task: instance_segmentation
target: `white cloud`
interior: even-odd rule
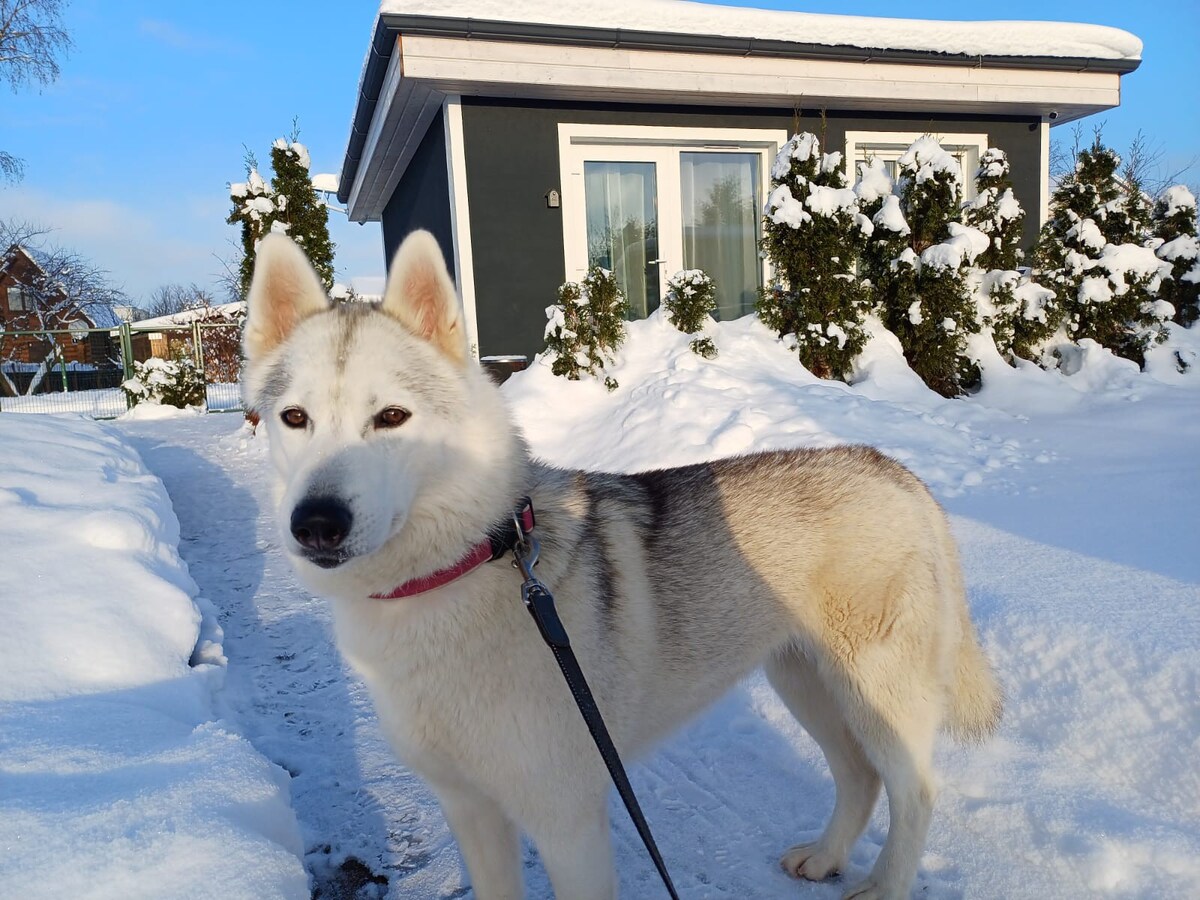
[[[234,56],[251,56],[251,50],[247,44],[221,37],[214,37],[194,32],[189,32],[168,21],[152,19],[144,19],[139,22],[139,31],[144,35],[175,49],[197,54],[220,54]]]

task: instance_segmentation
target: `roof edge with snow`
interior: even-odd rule
[[[914,46],[906,47],[871,46],[869,39],[858,43],[807,42],[756,35],[735,36],[684,31],[661,31],[588,25],[570,25],[382,12],[379,17],[380,27],[399,33],[462,37],[485,40],[518,41],[597,47],[727,53],[750,56],[773,56],[867,62],[882,61],[954,65],[970,64],[991,67],[1106,71],[1125,75],[1140,66],[1140,41],[1127,33],[1099,26],[1080,26],[1121,34],[1131,39],[1129,47],[1121,48],[1097,41],[1086,45],[1098,52],[1085,56],[1044,52],[1016,55],[987,49],[987,41],[981,42],[982,51],[977,53]],[[1010,27],[1036,25],[1049,29],[1066,23],[992,22],[984,23],[941,23],[949,25],[996,26]],[[856,17],[825,16],[821,18],[852,20]]]
[[[706,33],[684,21],[677,31],[616,27],[605,24],[567,24],[472,17],[445,13],[452,7],[439,1],[391,3],[385,0],[377,19],[371,45],[364,63],[355,112],[340,179],[339,201],[348,202],[397,40],[403,35],[476,41],[508,42],[634,51],[661,51],[775,59],[968,67],[980,69],[1016,69],[1125,75],[1140,66],[1141,41],[1127,32],[1102,26],[1020,22],[954,23],[927,23],[950,31],[961,26],[963,35],[941,42],[944,47],[965,46],[971,33],[985,35],[975,42],[983,52],[971,53],[931,48],[939,42],[923,39],[895,40],[896,47],[871,47],[880,25],[893,22],[917,26],[927,24],[916,20],[869,20],[858,17],[821,15],[740,8],[739,22],[751,22],[736,34]],[[1058,43],[1045,39],[1031,44],[1044,52],[1021,55],[996,50],[1013,46],[1011,31],[1024,27],[1054,34],[1056,28],[1079,39]],[[794,40],[791,31],[765,27],[785,17],[801,24],[820,21],[819,36],[831,36],[831,42]],[[1051,50],[1056,45],[1087,51],[1094,55],[1062,55]],[[719,11],[727,8],[691,3],[677,3],[681,12],[696,8]],[[846,43],[832,43],[832,35],[840,35],[843,22]],[[1008,34],[1008,40],[988,40],[987,35]],[[388,9],[402,4],[407,10],[402,12]],[[764,35],[787,34],[787,39]]]

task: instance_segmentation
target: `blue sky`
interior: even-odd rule
[[[338,172],[344,152],[362,59],[373,27],[376,2],[230,2],[180,3],[74,0],[67,5],[66,24],[75,42],[59,82],[41,92],[0,93],[0,147],[25,159],[26,177],[16,186],[0,184],[0,216],[34,220],[56,229],[55,241],[85,253],[123,284],[135,302],[164,282],[194,282],[210,287],[238,232],[223,222],[229,208],[226,183],[243,179],[244,146],[266,164],[272,139],[289,133],[295,116],[317,172]],[[1137,34],[1145,43],[1141,68],[1123,80],[1123,106],[1086,122],[1104,120],[1106,141],[1122,150],[1140,127],[1164,150],[1164,164],[1177,168],[1200,156],[1200,94],[1195,41],[1200,29],[1200,0],[1060,0],[1054,3],[1010,0],[988,6],[938,0],[906,3],[895,0],[754,0],[739,5],[859,15],[1078,21],[1116,26]],[[333,213],[331,223],[340,280],[379,277],[384,271],[379,225],[353,225]],[[1200,163],[1184,179],[1200,182]]]

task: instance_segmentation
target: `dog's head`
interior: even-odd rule
[[[320,590],[337,592],[337,577],[377,591],[391,579],[428,570],[461,552],[462,533],[478,534],[477,518],[509,504],[517,443],[497,391],[470,357],[459,301],[434,237],[417,231],[404,240],[391,266],[384,300],[379,307],[361,303],[331,304],[319,279],[300,249],[285,235],[269,235],[260,244],[250,293],[244,339],[246,400],[268,431],[271,458],[279,476],[279,516],[284,543],[301,573]]]

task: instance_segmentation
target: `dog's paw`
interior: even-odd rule
[[[908,892],[897,892],[882,885],[872,878],[868,878],[848,889],[843,895],[842,900],[907,900]]]
[[[785,872],[793,878],[819,881],[839,872],[845,863],[825,849],[819,841],[814,843],[797,845],[786,852],[781,859],[780,863]]]

